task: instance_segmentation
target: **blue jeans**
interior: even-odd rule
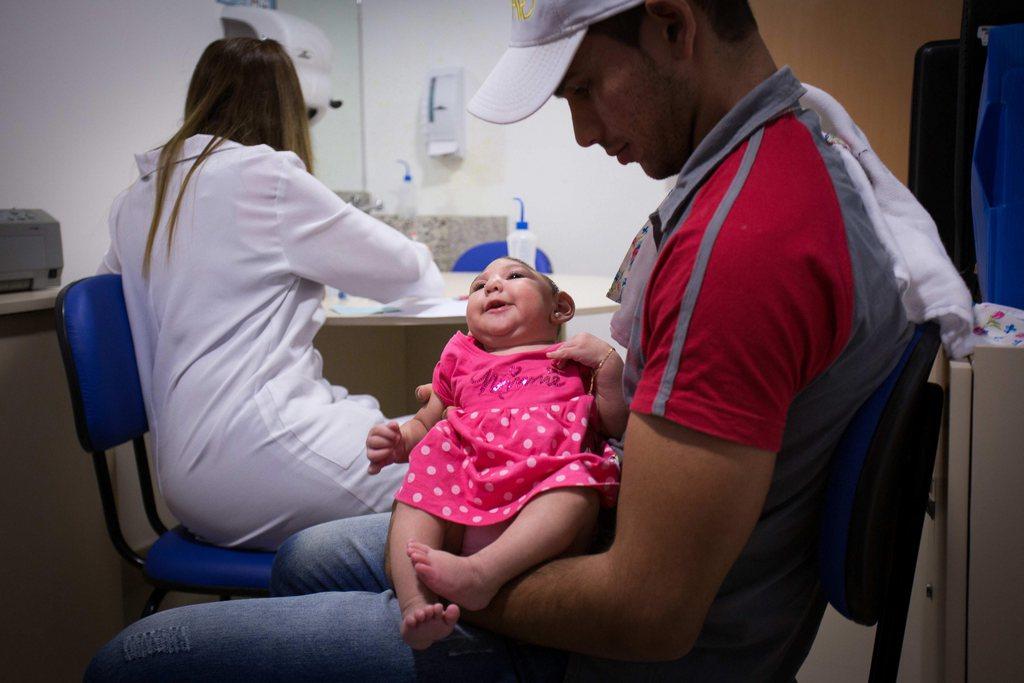
[[[486,681],[552,681],[564,678],[568,657],[567,653],[519,643],[470,626],[459,625],[451,636],[424,651],[412,651],[400,638],[398,602],[383,569],[389,514],[380,514],[325,523],[294,535],[277,552],[270,591],[277,597],[202,604],[162,611],[127,627],[95,656],[84,676],[86,681],[423,681],[481,680]]]

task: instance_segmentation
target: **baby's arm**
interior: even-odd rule
[[[587,333],[582,333],[574,336],[554,351],[547,353],[550,358],[573,360],[593,369],[595,380],[595,401],[601,424],[601,430],[605,435],[620,438],[624,432],[629,413],[622,389],[622,377],[624,364],[621,358],[607,342]]]
[[[370,462],[368,469],[369,474],[377,474],[386,465],[408,461],[409,452],[442,417],[446,407],[436,392],[432,392],[428,401],[410,420],[400,426],[394,421],[374,425],[371,429],[366,442],[367,456]]]

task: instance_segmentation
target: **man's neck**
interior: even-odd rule
[[[760,35],[756,33],[737,45],[724,45],[720,43],[711,48],[724,52],[706,62],[719,66],[707,73],[706,80],[700,85],[705,95],[695,113],[691,150],[695,150],[700,143],[723,118],[748,94],[775,73],[778,69]]]

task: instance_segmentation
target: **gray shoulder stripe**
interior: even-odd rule
[[[668,359],[651,412],[662,417],[678,371],[680,359],[695,304],[700,291],[711,253],[718,235],[735,201],[744,185],[756,158],[764,133],[763,127],[752,135],[738,170],[734,178],[706,228],[681,302],[677,325]]]
[[[623,383],[627,400],[627,404],[631,403],[642,372],[646,364],[646,357],[643,350],[642,338],[643,320],[647,288],[650,283],[644,283],[645,290],[634,313],[631,327],[629,353],[633,360],[627,364],[623,377]],[[680,219],[673,224],[673,229],[687,220],[693,208],[693,202],[687,203]],[[651,220],[658,218],[656,213]]]

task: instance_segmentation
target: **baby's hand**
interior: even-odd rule
[[[372,427],[366,441],[366,450],[369,461],[368,473],[372,475],[379,473],[383,467],[395,463],[408,462],[408,454],[404,437],[397,422],[378,423]]]
[[[547,353],[547,357],[562,361],[568,359],[578,362],[590,368],[596,368],[615,354],[612,346],[606,342],[588,333],[580,333],[572,337],[555,350]]]

